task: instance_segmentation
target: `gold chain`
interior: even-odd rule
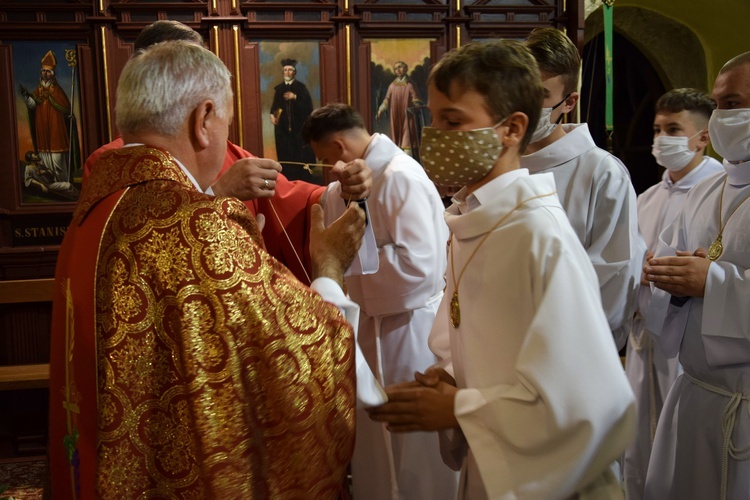
[[[718,259],[723,252],[723,244],[722,242],[723,232],[731,218],[737,210],[741,206],[750,198],[750,194],[743,199],[732,211],[722,225],[722,220],[721,222],[723,207],[723,198],[728,178],[728,174],[723,181],[718,214],[718,233],[717,237],[711,245],[710,245],[707,256],[709,260],[714,261]]]
[[[514,212],[523,205],[532,200],[553,195],[557,193],[555,191],[549,193],[538,195],[522,200],[512,209],[501,218],[485,235],[479,243],[474,249],[464,265],[459,275],[458,279],[456,279],[454,264],[454,252],[453,248],[455,236],[451,235],[450,255],[451,265],[451,272],[454,284],[454,291],[451,303],[451,308],[450,313],[452,322],[454,327],[460,326],[460,309],[458,297],[458,290],[460,282],[468,266],[480,248],[491,234]]]

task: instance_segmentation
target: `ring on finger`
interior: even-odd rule
[[[267,178],[263,180],[264,184],[264,189],[270,189],[270,186]]]

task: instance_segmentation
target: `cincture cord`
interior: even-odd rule
[[[304,170],[308,171],[311,174],[313,174],[312,166],[318,167],[329,168],[333,168],[335,165],[323,164],[319,163],[315,164],[305,163],[307,162],[285,161],[278,161],[279,164],[286,164],[293,165],[302,166]]]
[[[303,271],[308,281],[308,285],[312,284],[311,283],[311,279],[298,253],[279,216],[275,208],[269,198],[269,204],[283,232],[293,251],[295,256]]]
[[[293,251],[296,258],[308,281],[308,285],[311,285],[312,281],[292,241],[270,198],[268,202],[273,212],[276,219]],[[309,163],[286,161],[282,161],[281,164],[288,164],[301,165],[306,170],[312,174],[312,169]],[[322,164],[314,164],[317,166],[332,168],[334,165]],[[347,206],[351,203],[352,199],[351,193],[347,202]]]

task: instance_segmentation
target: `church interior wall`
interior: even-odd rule
[[[281,79],[281,62],[287,58],[297,58],[299,75],[308,79],[316,106],[331,102],[347,102],[359,109],[368,123],[374,123],[377,103],[373,81],[387,77],[397,59],[409,57],[418,63],[411,68],[425,79],[430,65],[451,49],[474,40],[499,37],[524,38],[533,28],[551,26],[566,30],[580,48],[583,41],[583,0],[385,0],[261,1],[234,0],[37,0],[0,0],[0,135],[4,145],[0,159],[0,280],[52,278],[57,254],[76,201],[39,189],[24,176],[46,161],[25,153],[41,150],[32,129],[28,98],[39,87],[42,61],[48,51],[54,52],[55,79],[70,102],[72,111],[64,117],[67,129],[76,132],[67,141],[78,146],[78,155],[66,154],[67,172],[55,180],[81,190],[83,161],[92,151],[117,137],[115,110],[117,82],[123,67],[133,53],[133,43],[140,30],[157,20],[170,19],[182,22],[201,33],[210,49],[227,65],[234,79],[235,107],[229,140],[257,155],[274,157],[266,134],[269,123],[268,94]],[[49,302],[24,305],[0,305],[0,365],[46,363],[49,353]],[[44,450],[45,418],[31,419],[29,412],[43,407],[46,398],[35,389],[19,395],[18,391],[0,391],[0,408],[12,410],[0,412],[0,458],[10,453],[7,443],[25,437],[38,444],[25,449]],[[393,41],[398,50],[384,49],[383,41]],[[411,47],[420,47],[423,53],[411,54]]]

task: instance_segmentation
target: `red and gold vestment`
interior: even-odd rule
[[[276,178],[274,197],[244,201],[253,215],[264,214],[265,223],[262,233],[267,251],[289,268],[301,282],[309,284],[307,277],[310,273],[309,238],[310,207],[319,202],[325,187],[301,181],[291,181],[281,174]],[[256,158],[252,154],[227,140],[227,149],[220,175],[227,171],[237,160],[245,158]],[[86,182],[100,155],[106,151],[120,148],[125,144],[120,137],[103,146],[90,155],[84,165],[84,183]]]
[[[58,257],[53,318],[50,394],[50,455],[53,498],[317,498],[337,498],[353,448],[355,392],[353,332],[338,310],[304,285],[265,251],[254,218],[243,204],[232,198],[217,198],[198,192],[168,152],[143,145],[104,153],[86,183]]]

